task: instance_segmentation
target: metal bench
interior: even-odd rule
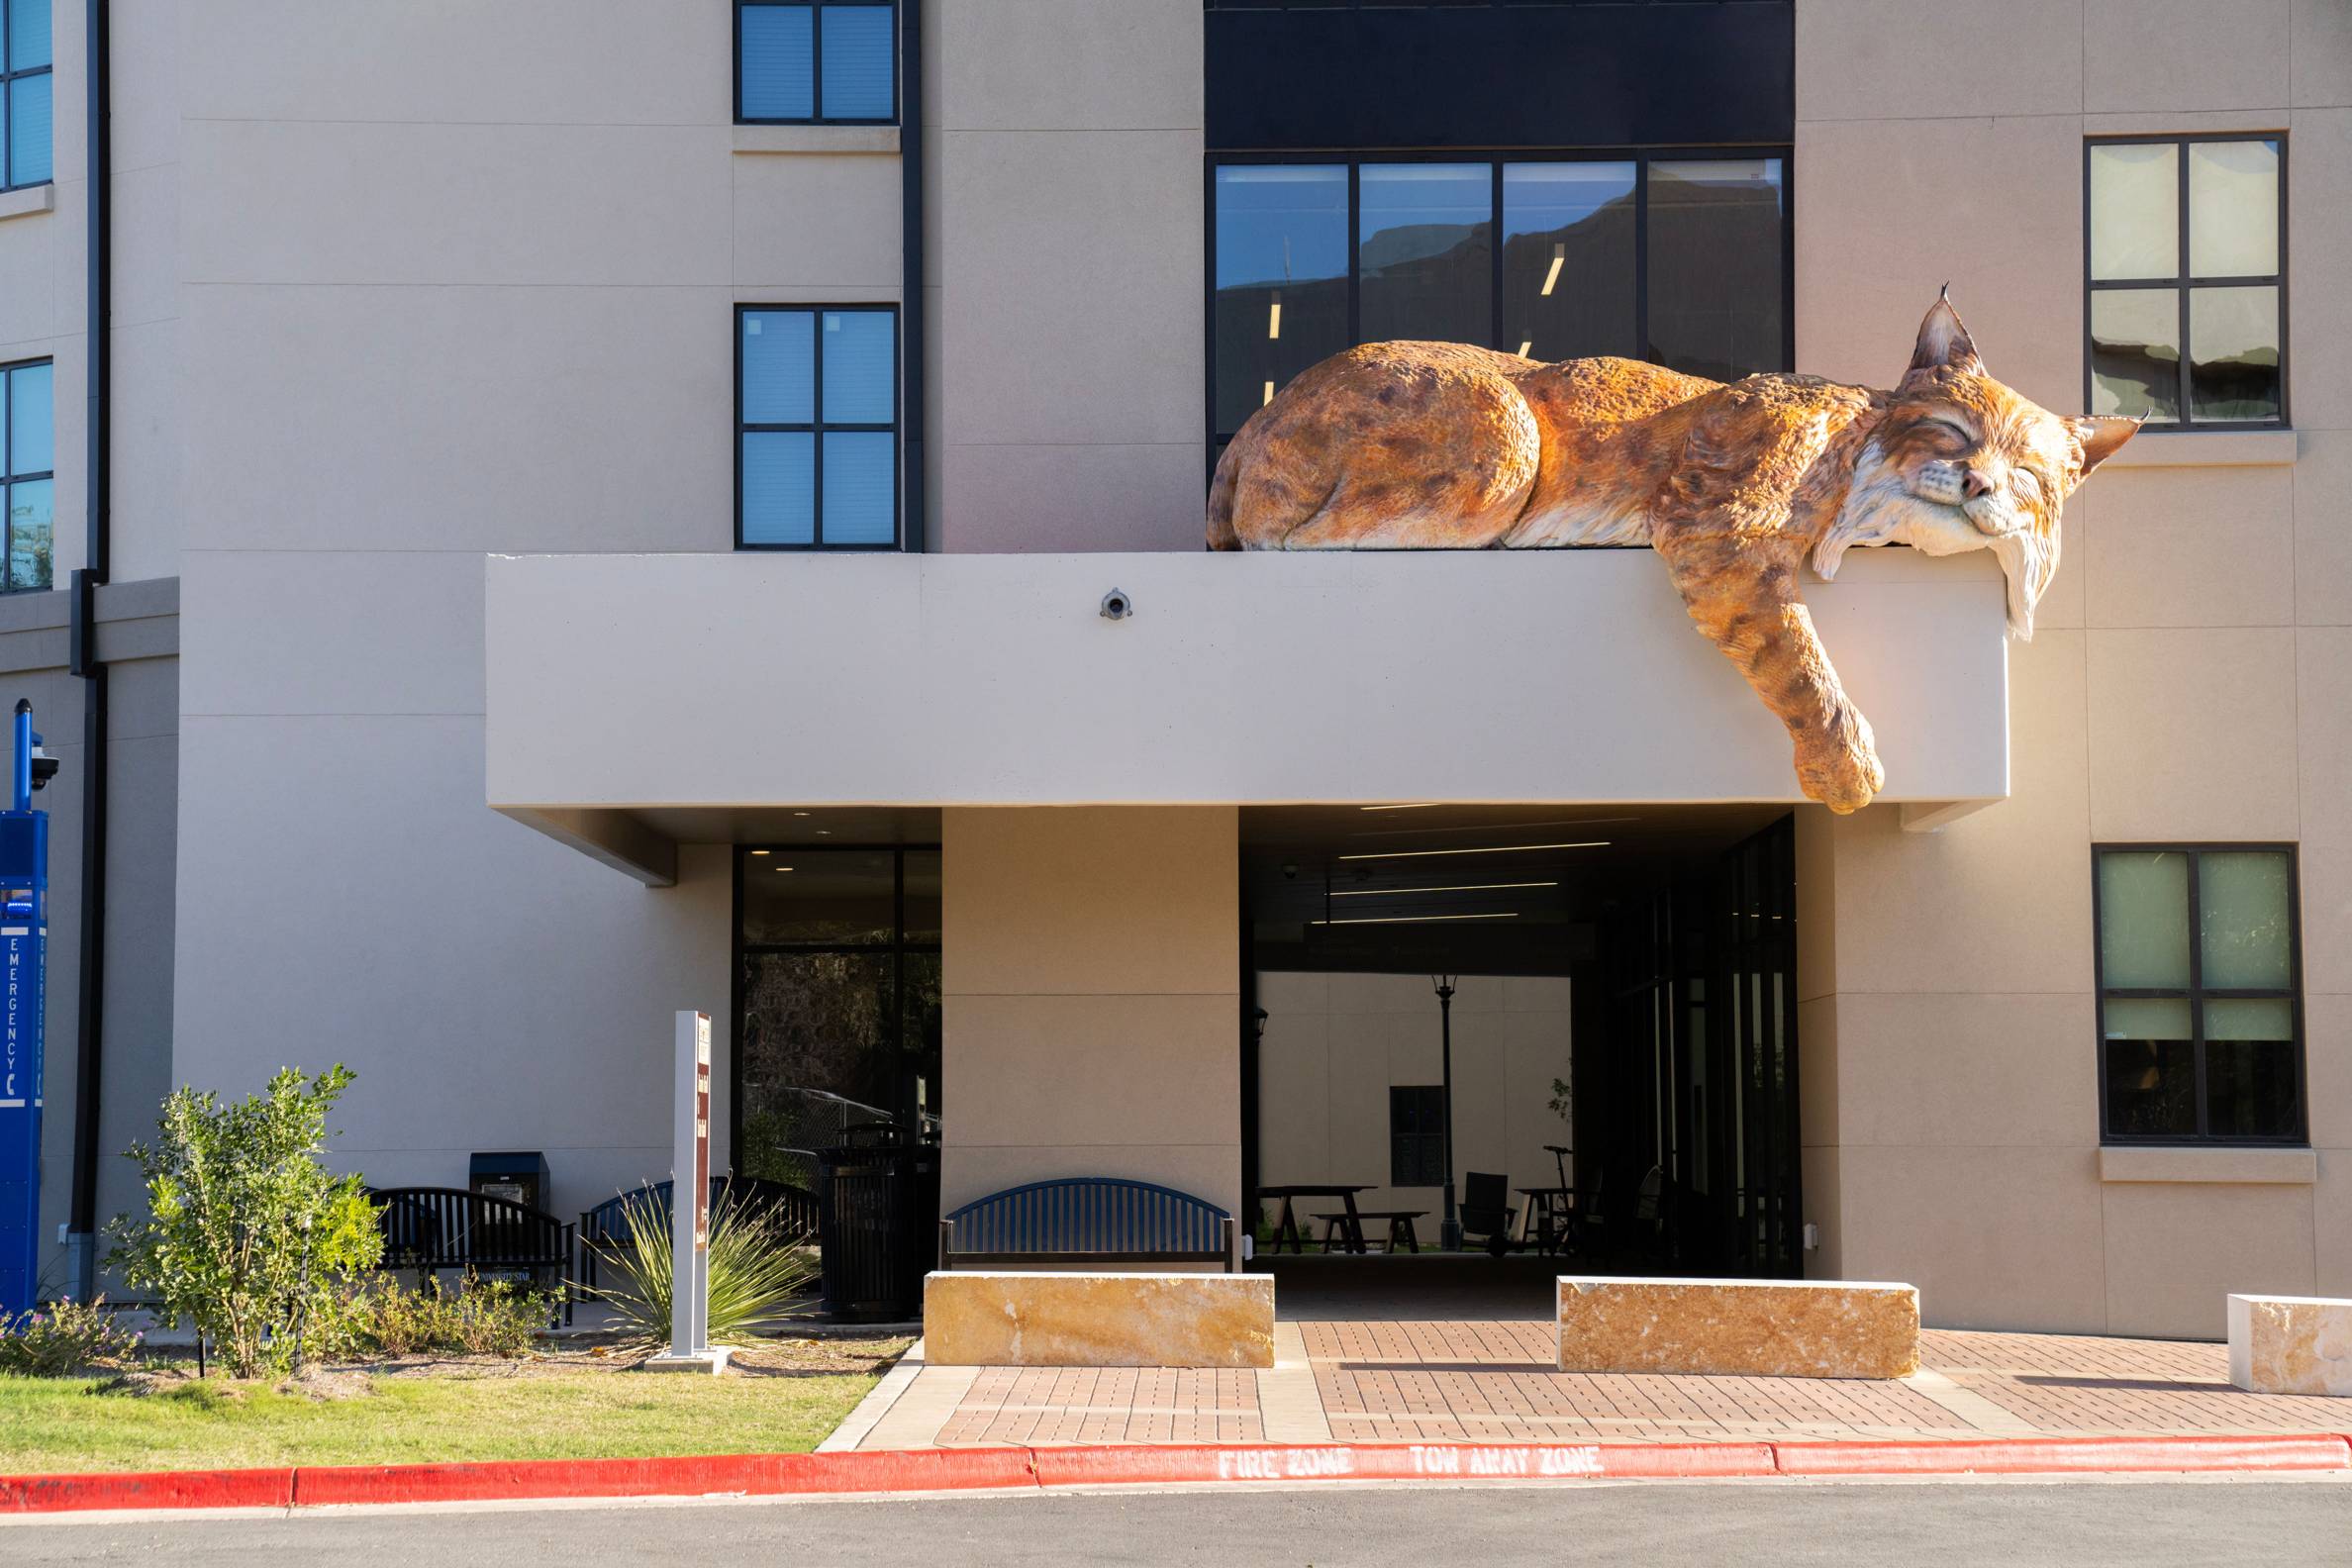
[[[410,1187],[369,1191],[366,1196],[379,1207],[378,1225],[385,1243],[380,1267],[388,1270],[415,1269],[421,1277],[445,1270],[526,1272],[535,1287],[553,1291],[563,1288],[573,1252],[573,1228],[551,1215],[506,1199],[458,1189]],[[567,1320],[572,1306],[565,1291],[564,1313]]]
[[[628,1214],[634,1207],[646,1207],[666,1237],[672,1216],[673,1182],[665,1180],[620,1194],[582,1214],[577,1224],[580,1286],[593,1292],[599,1282],[600,1253],[626,1241],[629,1234]],[[814,1195],[799,1187],[762,1178],[719,1176],[710,1179],[710,1206],[715,1223],[729,1210],[774,1217],[785,1233],[805,1235],[814,1245],[819,1229],[819,1204]]]
[[[1116,1263],[1220,1263],[1225,1273],[1239,1272],[1239,1231],[1231,1215],[1204,1200],[1158,1185],[1119,1178],[1077,1177],[1031,1183],[981,1198],[945,1216],[940,1223],[938,1266],[943,1272],[960,1266],[1062,1265],[1083,1268]]]

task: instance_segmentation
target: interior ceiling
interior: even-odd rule
[[[1355,927],[1413,924],[1504,927],[1590,921],[1613,901],[1701,865],[1788,813],[1784,804],[1610,807],[1437,805],[1387,809],[1350,806],[1256,807],[1241,811],[1242,876],[1247,909],[1262,933],[1324,922]]]
[[[827,846],[937,844],[940,840],[940,812],[935,808],[854,807],[764,807],[642,809],[632,814],[652,831],[677,842]]]

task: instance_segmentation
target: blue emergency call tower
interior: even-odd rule
[[[57,771],[57,760],[43,755],[29,701],[20,700],[15,709],[12,804],[0,817],[0,1319],[12,1318],[35,1307],[38,1288],[39,1170],[43,1090],[45,987],[48,911],[49,813],[32,809],[32,797]]]

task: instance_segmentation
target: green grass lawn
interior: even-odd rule
[[[722,1378],[610,1372],[540,1376],[376,1378],[369,1393],[329,1401],[257,1386],[192,1381],[147,1396],[105,1391],[94,1380],[0,1377],[0,1473],[25,1473],[802,1451],[819,1443],[878,1380],[876,1374],[852,1372]]]

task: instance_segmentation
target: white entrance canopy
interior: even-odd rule
[[[1129,804],[1800,802],[1787,735],[1730,663],[1696,632],[1649,550],[1603,549],[1511,552],[967,554],[713,553],[492,556],[487,561],[487,797],[490,805],[656,884],[674,875],[674,849],[704,813],[717,842],[746,808]],[[1831,660],[1875,730],[1888,787],[1908,826],[1929,827],[2009,794],[2004,586],[1990,553],[1934,560],[1903,547],[1850,551],[1835,585],[1809,580],[1803,589]],[[1131,607],[1122,620],[1101,613],[1113,589]]]

